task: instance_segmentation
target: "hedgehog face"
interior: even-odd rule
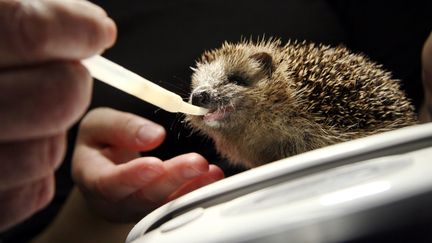
[[[205,115],[200,117],[190,117],[190,122],[196,127],[202,130],[206,131],[210,130],[214,131],[227,132],[237,128],[238,125],[244,126],[245,118],[248,118],[256,109],[257,102],[253,97],[253,93],[260,88],[261,83],[270,76],[273,68],[272,59],[271,55],[265,52],[248,53],[237,50],[234,55],[220,55],[214,59],[208,58],[206,61],[198,63],[192,78],[192,86],[193,90],[190,98],[190,102],[195,105],[208,108],[209,112]]]

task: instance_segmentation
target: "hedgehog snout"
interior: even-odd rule
[[[194,91],[192,94],[190,99],[192,104],[198,106],[208,108],[211,103],[211,96],[209,91],[205,90],[201,90],[199,91]]]
[[[191,94],[189,100],[191,104],[212,110],[218,109],[222,107],[234,105],[233,100],[234,97],[238,96],[238,92],[229,88],[228,86],[218,87],[203,86],[199,86],[194,89]]]

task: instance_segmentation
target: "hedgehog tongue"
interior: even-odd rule
[[[207,114],[204,115],[203,120],[206,122],[218,121],[223,119],[227,117],[233,110],[233,108],[231,107],[221,107],[214,110],[210,110]]]

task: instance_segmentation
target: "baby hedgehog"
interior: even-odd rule
[[[186,120],[191,127],[212,138],[219,153],[233,163],[238,163],[248,168],[255,167],[273,161],[325,146],[414,124],[416,120],[413,107],[401,89],[397,80],[393,79],[389,73],[363,55],[355,54],[343,47],[333,47],[303,42],[290,42],[283,46],[279,40],[269,40],[256,43],[245,41],[236,44],[226,43],[219,49],[205,52],[197,63],[192,78],[192,93],[189,101],[195,105],[208,108],[209,112],[203,116],[187,115]]]

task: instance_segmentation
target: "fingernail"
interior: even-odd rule
[[[165,132],[163,128],[164,127],[157,126],[143,125],[139,130],[137,136],[138,140],[142,143],[147,143],[155,140],[160,138],[164,133]]]
[[[184,168],[182,172],[183,176],[188,179],[193,178],[203,173],[203,172],[200,171],[192,168],[186,167],[188,168]]]

